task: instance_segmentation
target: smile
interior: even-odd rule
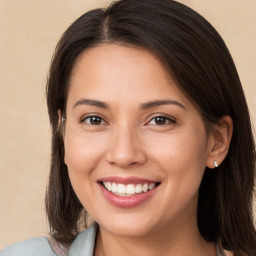
[[[149,199],[153,197],[161,183],[156,181],[150,180],[134,177],[126,177],[128,178],[120,177],[106,177],[108,178],[103,178],[97,181],[100,188],[105,199],[113,205],[117,207],[125,208],[129,208],[141,205],[143,203]]]
[[[130,196],[142,193],[144,193],[153,189],[156,185],[156,183],[152,183],[148,184],[149,183],[139,184],[129,184],[127,185],[119,183],[119,184],[112,182],[103,182],[104,187],[110,192],[111,192],[116,195],[121,196]]]

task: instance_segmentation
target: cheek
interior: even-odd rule
[[[181,175],[192,175],[196,178],[197,175],[202,176],[202,172],[204,171],[206,163],[206,140],[203,134],[202,136],[194,137],[189,136],[187,137],[182,138],[179,142],[175,143],[174,142],[174,147],[172,153],[172,154],[175,158],[174,161],[176,164],[176,170],[179,170],[178,174]]]
[[[69,177],[74,190],[81,201],[85,199],[80,195],[86,195],[90,197],[91,192],[89,188],[95,183],[95,175],[96,175],[94,171],[97,165],[102,154],[100,144],[100,140],[96,138],[87,138],[79,134],[69,133],[68,129],[67,129],[64,142],[65,148],[65,162],[68,168]]]
[[[147,143],[145,143],[151,158],[153,158],[160,163],[166,168],[174,171],[175,169],[179,174],[183,170],[185,173],[187,168],[189,170],[193,166],[200,166],[204,168],[206,163],[207,149],[207,139],[206,134],[204,129],[196,130],[192,128],[183,131],[179,131],[175,133],[163,136],[151,136],[149,140],[147,137]],[[182,166],[186,169],[181,168]]]
[[[190,128],[166,136],[161,139],[151,138],[151,144],[147,146],[149,150],[151,157],[158,165],[162,171],[169,191],[176,192],[174,193],[169,193],[175,195],[181,194],[180,195],[194,194],[198,191],[206,165],[207,155],[207,138],[205,130],[203,127],[197,127],[190,126]]]
[[[164,214],[161,218],[175,218],[183,214],[188,214],[196,212],[197,206],[197,200],[199,188],[205,170],[206,146],[206,138],[204,135],[191,137],[190,134],[182,133],[182,137],[177,134],[164,142],[161,147],[152,148],[152,153],[157,161],[159,169],[162,171],[164,180],[163,184],[163,194],[161,197],[161,207],[159,203],[159,208],[162,208],[165,213],[170,211],[170,206],[172,206],[172,212],[168,215]]]
[[[92,211],[93,203],[92,205],[94,195],[97,188],[95,181],[97,173],[94,173],[99,161],[99,159],[101,156],[101,147],[99,147],[99,141],[97,141],[97,138],[91,139],[84,136],[72,134],[72,137],[67,129],[64,142],[65,148],[65,162],[67,166],[70,180],[73,188],[77,196],[82,204],[88,212]]]
[[[65,149],[65,162],[68,167],[78,173],[80,172],[85,173],[89,172],[95,165],[102,154],[103,148],[102,142],[105,140],[99,136],[86,136],[82,134],[77,134],[71,131],[70,133],[68,129],[65,135],[64,143]]]

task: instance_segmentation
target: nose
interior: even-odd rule
[[[128,168],[132,166],[140,165],[144,164],[147,160],[146,154],[142,144],[138,138],[138,134],[136,134],[133,130],[126,127],[120,128],[122,127],[118,127],[114,132],[113,130],[113,134],[109,149],[107,153],[107,161],[112,165],[116,165],[123,168]]]

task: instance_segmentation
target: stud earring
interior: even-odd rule
[[[218,164],[216,160],[213,161],[215,168],[219,167],[218,166]]]

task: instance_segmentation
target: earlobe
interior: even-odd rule
[[[228,153],[233,131],[233,124],[232,120],[230,116],[224,116],[219,120],[218,124],[213,125],[213,126],[209,141],[208,155],[206,165],[207,167],[212,169],[218,167],[223,161]]]

